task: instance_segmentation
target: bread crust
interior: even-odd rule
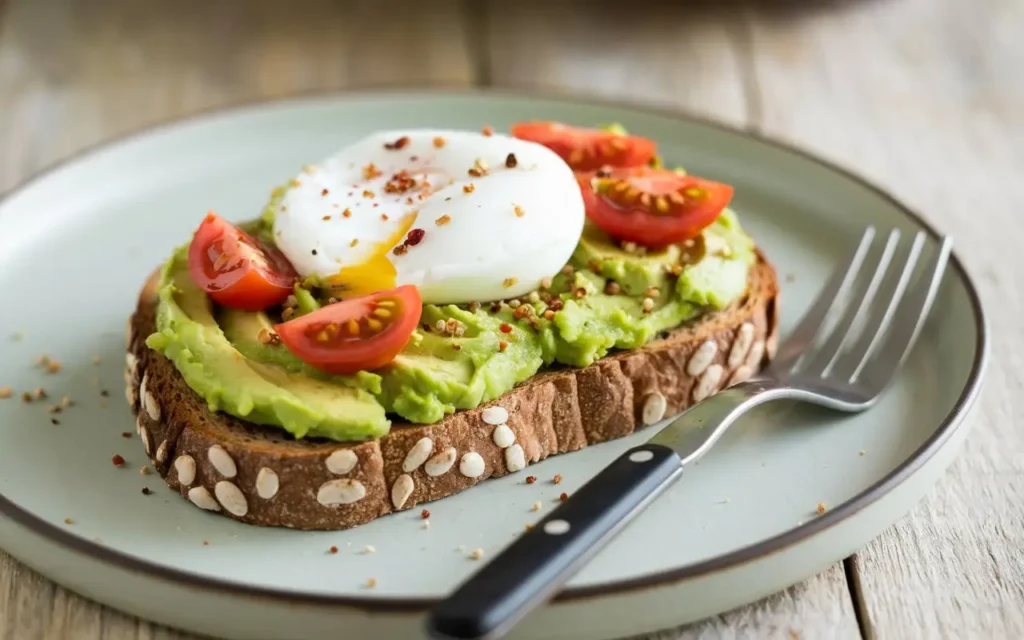
[[[680,412],[706,396],[750,376],[774,355],[778,329],[778,284],[775,270],[761,254],[750,272],[748,294],[727,310],[700,318],[643,347],[611,355],[583,369],[565,368],[540,373],[487,405],[449,415],[437,424],[421,425],[396,422],[384,438],[362,443],[342,443],[321,439],[292,440],[283,430],[255,425],[208,409],[206,402],[187,385],[171,361],[146,346],[144,339],[155,330],[156,277],[150,278],[140,295],[137,309],[128,320],[125,394],[137,418],[137,430],[153,465],[170,487],[198,506],[250,524],[313,530],[338,530],[360,525],[383,515],[456,494],[487,479],[507,475],[553,455],[575,451],[585,446],[629,435],[639,428]],[[496,426],[483,419],[488,407],[504,407],[515,444],[495,435]]]

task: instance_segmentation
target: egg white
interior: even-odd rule
[[[277,244],[302,276],[332,277],[342,268],[365,263],[383,243],[396,272],[396,283],[417,285],[424,303],[460,303],[511,298],[535,290],[543,279],[557,273],[568,261],[580,238],[585,218],[581,193],[570,167],[557,155],[541,145],[497,134],[489,136],[467,131],[416,129],[378,132],[356,142],[297,176],[279,203],[273,230]],[[427,179],[432,186],[428,196],[421,198],[417,192],[386,193],[386,186],[394,174],[404,170],[417,180]],[[409,236],[403,230],[411,215],[416,217],[410,228],[424,230],[422,241],[396,256],[393,249]],[[472,167],[487,166],[486,176],[469,175]],[[386,147],[405,137],[407,143],[399,149]],[[514,155],[516,167],[505,167],[509,153]]]

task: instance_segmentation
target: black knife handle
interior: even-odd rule
[[[536,606],[542,603],[629,521],[682,473],[681,459],[672,449],[660,445],[644,444],[626,452],[606,467],[564,502],[470,578],[432,611],[428,620],[428,632],[433,638],[466,640],[499,637]]]

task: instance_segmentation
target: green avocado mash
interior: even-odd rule
[[[156,331],[147,343],[173,361],[189,386],[205,398],[210,407],[255,423],[278,426],[297,437],[323,437],[345,442],[379,437],[389,430],[391,414],[416,423],[432,423],[457,410],[472,408],[500,396],[550,364],[585,367],[614,350],[636,348],[710,309],[723,308],[745,292],[749,267],[754,261],[753,242],[742,230],[734,214],[728,210],[690,246],[673,246],[654,252],[625,251],[588,222],[571,261],[546,290],[514,301],[468,306],[424,306],[421,324],[404,350],[390,365],[375,371],[334,377],[307,366],[283,346],[259,339],[276,321],[266,314],[219,308],[190,279],[186,246],[179,249],[163,268]],[[296,288],[296,314],[314,310],[321,304],[306,288]],[[512,326],[508,334],[501,330],[503,323]],[[266,219],[253,225],[266,228]]]

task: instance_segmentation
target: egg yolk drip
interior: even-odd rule
[[[388,255],[393,248],[401,243],[417,219],[417,214],[414,212],[402,217],[395,232],[383,241],[376,243],[370,255],[362,262],[342,267],[336,274],[326,278],[325,283],[333,296],[343,299],[357,297],[395,288],[397,276],[397,270]]]

